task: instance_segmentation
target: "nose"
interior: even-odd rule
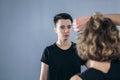
[[[67,28],[66,27],[65,32],[69,32],[69,29]]]

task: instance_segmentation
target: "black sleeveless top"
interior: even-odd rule
[[[77,74],[84,80],[120,80],[120,62],[113,62],[115,63],[111,63],[111,67],[108,72],[109,73],[104,73],[96,69],[92,68],[88,68],[87,70],[80,74]]]

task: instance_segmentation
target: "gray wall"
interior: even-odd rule
[[[95,11],[99,11],[103,13],[120,13],[120,1],[118,0],[69,0],[0,0],[0,80],[39,80],[40,62],[41,55],[44,48],[57,40],[57,37],[53,29],[54,25],[53,24],[53,16],[58,13],[62,12],[66,12],[70,13],[73,17],[73,18],[84,15],[90,15]],[[71,38],[72,41],[75,41],[75,37],[77,33],[73,32]],[[84,66],[82,69],[85,70]]]

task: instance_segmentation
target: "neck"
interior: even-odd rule
[[[107,73],[109,71],[110,67],[111,66],[109,61],[103,62],[101,62],[93,60],[89,60],[89,67],[91,67],[99,70],[105,73]]]
[[[58,47],[60,47],[62,49],[68,49],[71,45],[71,41],[69,40],[58,40],[56,43]]]
[[[64,46],[70,43],[71,41],[67,39],[63,39],[65,40],[59,40],[58,39],[57,44],[61,45],[65,45]]]

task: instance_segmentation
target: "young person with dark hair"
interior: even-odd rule
[[[55,25],[54,29],[57,34],[57,38],[58,38],[56,42],[51,45],[46,47],[43,53],[41,60],[41,67],[40,80],[69,80],[70,78],[71,77],[76,74],[80,72],[81,70],[81,68],[80,68],[83,63],[84,65],[84,61],[81,60],[77,54],[76,49],[76,44],[69,39],[71,32],[73,20],[71,16],[67,13],[62,13],[55,15],[54,19],[54,23]]]

